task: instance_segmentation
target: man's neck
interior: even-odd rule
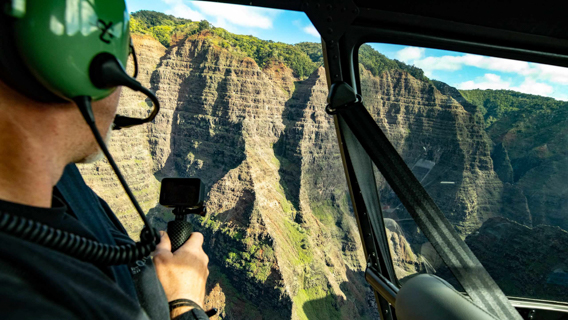
[[[52,145],[47,145],[29,135],[16,125],[7,121],[0,121],[0,199],[7,201],[38,207],[51,207],[53,187],[59,179],[64,168],[64,164],[56,162],[57,158],[57,148]],[[19,130],[21,134],[13,134]]]

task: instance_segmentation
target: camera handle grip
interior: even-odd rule
[[[193,230],[191,223],[187,221],[183,220],[176,220],[178,219],[168,222],[167,231],[169,237],[171,242],[171,247],[173,253],[186,242],[190,237]]]

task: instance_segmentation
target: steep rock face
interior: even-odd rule
[[[206,236],[205,250],[212,259],[208,303],[221,309],[221,316],[226,319],[270,318],[283,319],[377,318],[376,310],[368,302],[369,291],[362,274],[363,256],[354,219],[349,212],[344,177],[340,163],[332,120],[323,111],[327,89],[323,68],[317,71],[307,80],[295,83],[291,70],[279,63],[271,63],[261,71],[253,60],[233,54],[215,45],[205,32],[186,39],[180,39],[166,51],[157,41],[141,37],[134,38],[142,68],[140,81],[155,91],[162,104],[162,110],[152,125],[122,131],[113,139],[112,150],[128,181],[156,225],[163,227],[172,214],[168,210],[156,204],[159,191],[158,180],[165,176],[201,178],[209,189],[207,204],[209,215],[205,220],[194,219],[194,226]],[[134,236],[141,226],[118,185],[103,162],[82,167],[82,171],[88,183],[111,204]],[[143,98],[131,97],[124,91],[120,109],[122,113],[143,114],[147,108]],[[295,151],[278,155],[279,149]]]
[[[547,97],[527,94],[506,90],[477,90],[461,90],[460,93],[483,110],[488,135],[495,145],[492,156],[494,160],[495,170],[501,180],[512,185],[518,198],[510,198],[522,203],[526,202],[530,211],[530,217],[528,226],[542,224],[556,225],[568,230],[568,221],[564,204],[568,201],[563,182],[566,178],[565,161],[567,157],[568,143],[566,138],[568,119],[568,106],[566,102]]]
[[[458,231],[464,236],[474,231],[488,218],[501,213],[502,207],[503,184],[493,170],[493,163],[491,157],[491,146],[484,130],[483,120],[472,105],[467,104],[467,109],[449,95],[444,95],[432,84],[415,79],[410,74],[397,70],[387,71],[377,78],[363,68],[361,72],[363,99],[367,108],[422,183]],[[378,178],[386,215],[401,220],[409,217],[382,178]],[[446,88],[447,94],[456,94],[451,90]],[[413,239],[412,242],[422,242],[425,240]]]
[[[278,318],[289,316],[292,306],[289,295],[283,288],[283,273],[276,258],[281,249],[270,234],[270,230],[276,226],[271,221],[279,222],[278,177],[272,147],[283,127],[280,116],[287,96],[281,89],[270,82],[268,78],[251,59],[237,57],[211,44],[203,34],[179,43],[172,47],[154,74],[155,90],[163,102],[163,111],[156,123],[155,138],[151,141],[159,176],[200,177],[210,191],[207,206],[211,214],[202,230],[206,236],[206,249],[215,265],[219,265],[231,283],[236,284],[246,299],[260,298],[255,302],[260,309],[271,310],[280,303],[281,314],[272,315]],[[269,220],[263,215],[278,214]]]
[[[398,279],[402,279],[417,272],[419,272],[425,269],[421,262],[422,259],[417,256],[406,239],[405,234],[401,227],[392,219],[385,219],[386,234],[388,239],[391,258],[393,262],[395,272]],[[428,259],[432,259],[431,255],[426,255]],[[420,253],[424,256],[423,249]]]
[[[294,222],[299,228],[308,232],[304,262],[303,285],[299,286],[299,293],[296,297],[297,304],[305,303],[305,314],[316,314],[317,305],[303,302],[304,297],[317,289],[314,277],[321,283],[327,282],[332,295],[341,301],[336,308],[343,314],[349,309],[364,318],[366,311],[361,309],[366,295],[360,293],[366,290],[357,276],[363,269],[364,258],[355,220],[350,213],[346,183],[342,167],[333,120],[324,111],[327,95],[327,87],[324,68],[319,68],[306,80],[298,83],[292,97],[288,100],[282,117],[286,128],[274,147],[280,166],[281,185],[286,196],[291,203]]]
[[[566,206],[568,198],[565,188],[565,182],[568,175],[566,169],[568,144],[565,138],[566,134],[568,108],[564,104],[552,110],[546,110],[546,105],[542,106],[536,104],[519,111],[519,115],[502,118],[489,127],[488,131],[494,141],[506,151],[508,156],[503,162],[508,161],[511,167],[497,168],[500,175],[513,174],[513,185],[521,190],[530,211],[532,225],[544,224],[558,226],[565,230],[568,230],[568,220],[566,216]]]
[[[295,88],[294,82],[296,80],[291,69],[286,66],[283,62],[279,61],[271,61],[264,67],[263,71],[269,78],[272,82],[278,85],[286,92],[291,95]]]

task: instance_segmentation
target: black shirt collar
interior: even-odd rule
[[[31,206],[0,200],[0,210],[10,214],[19,216],[49,225],[54,222],[61,220],[64,216],[67,210],[67,207],[62,200],[54,196],[52,200],[52,207],[48,208]]]
[[[77,235],[95,240],[97,238],[80,222],[72,215],[68,214],[69,210],[65,202],[55,195],[52,197],[52,208],[47,208],[30,206],[2,200],[0,198],[0,210],[9,214],[19,216],[39,222],[54,228],[74,233]]]

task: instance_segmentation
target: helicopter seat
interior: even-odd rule
[[[468,297],[454,289],[449,283],[438,277],[428,274],[421,274],[409,280],[405,283],[397,294],[395,307],[397,319],[402,320],[499,320],[497,318],[475,305]]]

